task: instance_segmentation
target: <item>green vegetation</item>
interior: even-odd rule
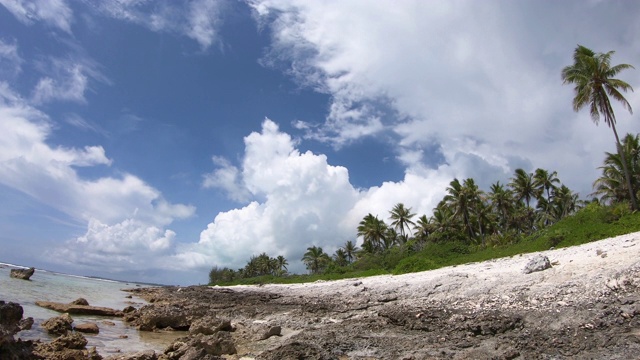
[[[616,137],[617,153],[605,153],[601,176],[593,182],[592,201],[579,200],[578,195],[561,183],[557,172],[539,168],[532,172],[517,168],[508,184],[493,183],[487,192],[479,188],[474,179],[453,179],[445,190],[446,194],[433,210],[431,216],[417,215],[400,202],[388,213],[389,225],[377,215],[367,214],[357,226],[356,235],[361,241],[361,248],[357,248],[358,239],[348,241],[331,256],[318,246],[309,246],[301,259],[309,271],[308,275],[289,274],[287,268],[288,262],[282,255],[272,259],[265,253],[252,257],[244,268],[237,270],[213,267],[210,273],[210,284],[230,285],[239,284],[291,283],[359,277],[386,274],[400,274],[498,258],[562,247],[572,246],[640,230],[640,215],[637,211],[636,200],[640,191],[640,135],[627,134],[620,142],[615,126],[615,117],[609,101],[609,96],[621,102],[631,112],[631,107],[618,90],[633,90],[628,84],[612,77],[621,71],[633,67],[626,64],[610,66],[611,51],[602,55],[579,45],[574,54],[574,64],[561,70],[564,83],[575,84],[574,111],[589,105],[593,121],[597,123],[601,115]]]

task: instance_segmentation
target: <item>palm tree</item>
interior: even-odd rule
[[[346,253],[342,248],[340,248],[336,250],[336,251],[333,258],[336,264],[337,265],[343,267],[343,266],[347,266],[349,263]]]
[[[469,197],[469,193],[456,177],[454,180],[450,182],[450,186],[446,190],[448,194],[444,197],[444,201],[454,210],[454,217],[462,217],[464,223],[467,229],[470,240],[474,237],[474,233],[470,219],[470,211],[473,200]]]
[[[276,258],[277,264],[277,272],[279,276],[280,276],[287,273],[288,270],[287,265],[289,265],[287,260],[284,256],[280,255]]]
[[[491,202],[493,210],[497,213],[499,226],[503,232],[504,231],[507,230],[507,226],[509,221],[509,216],[510,212],[513,207],[513,195],[511,191],[507,189],[505,189],[503,183],[502,185],[499,181],[491,185],[490,190],[488,197]]]
[[[564,84],[575,84],[574,91],[573,108],[576,112],[588,105],[592,120],[597,125],[602,115],[606,124],[611,128],[614,134],[618,152],[621,157],[624,175],[633,211],[638,209],[636,195],[632,189],[631,173],[627,166],[627,162],[624,156],[620,140],[616,128],[616,120],[613,108],[610,101],[610,96],[621,103],[632,114],[632,108],[620,91],[634,90],[629,84],[619,79],[613,78],[620,72],[627,69],[634,69],[633,65],[623,64],[611,66],[610,62],[614,51],[610,51],[606,53],[597,53],[579,44],[574,52],[574,63],[562,69],[561,76]]]
[[[629,200],[629,192],[625,181],[621,154],[623,154],[632,175],[631,180],[632,192],[636,194],[640,191],[640,134],[635,136],[628,134],[622,139],[621,153],[605,153],[604,165],[600,168],[602,171],[602,176],[593,183],[594,191],[591,195],[600,196],[600,200],[605,203],[619,202]]]
[[[405,227],[410,232],[410,225],[416,225],[411,219],[416,215],[413,213],[411,213],[411,208],[405,208],[404,204],[398,202],[390,212],[390,217],[392,220],[391,225],[398,231],[401,236],[405,235]]]
[[[511,179],[510,185],[517,200],[522,201],[524,200],[527,208],[531,207],[530,206],[530,201],[532,197],[535,197],[536,192],[533,180],[533,175],[527,172],[520,168],[515,170],[515,176]]]
[[[349,263],[352,263],[354,260],[358,249],[356,245],[351,241],[347,241],[343,247],[342,248],[344,251],[347,259]]]
[[[359,224],[357,231],[357,235],[363,237],[363,243],[362,248],[367,252],[374,253],[382,250],[385,240],[387,225],[381,220],[371,214],[367,214]]]
[[[544,169],[539,168],[535,170],[533,177],[534,185],[540,197],[544,192],[547,197],[546,199],[549,203],[551,200],[551,191],[556,188],[555,184],[559,184],[561,182],[557,177],[557,171],[550,172]]]
[[[330,259],[328,255],[325,253],[321,247],[313,246],[307,248],[307,253],[306,251],[301,260],[304,262],[308,270],[310,270],[312,274],[316,274],[320,272],[326,265]]]
[[[432,224],[430,219],[425,215],[420,216],[414,226],[414,237],[417,241],[421,242],[425,242],[432,230]]]

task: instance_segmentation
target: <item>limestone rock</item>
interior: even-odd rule
[[[78,298],[70,303],[70,304],[77,305],[83,305],[88,306],[89,304],[87,300],[83,298]]]
[[[68,333],[68,332],[72,330],[72,326],[73,320],[68,314],[64,314],[57,317],[53,317],[49,319],[44,321],[40,326],[45,329],[49,334],[58,335],[64,335]]]
[[[124,315],[121,311],[109,308],[85,305],[77,305],[72,303],[70,304],[61,303],[45,301],[36,301],[36,305],[52,310],[59,312],[80,315],[90,315],[109,316],[120,317]]]
[[[530,274],[529,273],[542,271],[548,269],[552,267],[551,263],[547,257],[542,255],[537,255],[530,260],[522,271],[526,274]]]
[[[198,335],[178,339],[165,350],[164,356],[169,360],[204,359],[217,359],[217,356],[224,355],[231,355],[236,354],[237,350],[229,332],[220,331],[213,335],[196,334]]]
[[[157,360],[158,358],[157,354],[152,350],[148,350],[144,351],[138,352],[132,354],[116,355],[106,358],[106,360]]]
[[[10,277],[19,279],[28,280],[29,280],[32,275],[34,274],[35,270],[36,269],[32,267],[28,269],[11,269],[10,273]]]
[[[74,331],[75,330],[79,332],[86,333],[98,334],[99,332],[99,328],[97,324],[93,323],[84,323],[78,325],[74,327]]]
[[[210,316],[206,316],[199,319],[194,320],[189,328],[189,334],[198,334],[211,335],[219,331],[231,331],[231,322],[226,319],[221,319]]]

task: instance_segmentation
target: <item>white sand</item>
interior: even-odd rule
[[[328,297],[342,300],[347,306],[365,303],[378,304],[391,302],[413,308],[422,306],[437,305],[469,310],[478,309],[545,309],[576,305],[622,290],[630,284],[640,285],[640,231],[579,246],[522,255],[477,263],[448,267],[435,270],[394,276],[390,275],[332,281],[321,281],[304,284],[284,285],[272,284],[261,286],[259,290],[279,293],[285,296],[302,296],[310,299]],[[525,275],[523,270],[530,259],[539,254],[547,256],[554,266],[550,269]],[[256,288],[253,286],[235,286],[236,290]]]

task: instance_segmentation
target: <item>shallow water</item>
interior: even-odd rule
[[[11,278],[10,273],[12,266],[0,263],[0,300],[19,303],[24,309],[24,317],[34,317],[34,325],[31,330],[19,332],[15,337],[27,340],[41,339],[46,342],[54,339],[38,326],[48,318],[59,316],[60,313],[34,305],[36,301],[49,301],[67,303],[81,297],[86,299],[90,305],[118,309],[122,309],[128,306],[140,307],[147,303],[141,298],[126,298],[131,294],[121,290],[144,286],[139,284],[75,276],[38,270],[34,274],[29,281]],[[101,355],[109,355],[119,352],[130,352],[151,349],[160,352],[172,341],[183,334],[176,332],[157,333],[139,332],[134,328],[126,325],[120,318],[95,316],[73,315],[74,325],[89,322],[95,322],[100,328],[100,334],[84,334],[88,341],[87,347],[95,346]]]

